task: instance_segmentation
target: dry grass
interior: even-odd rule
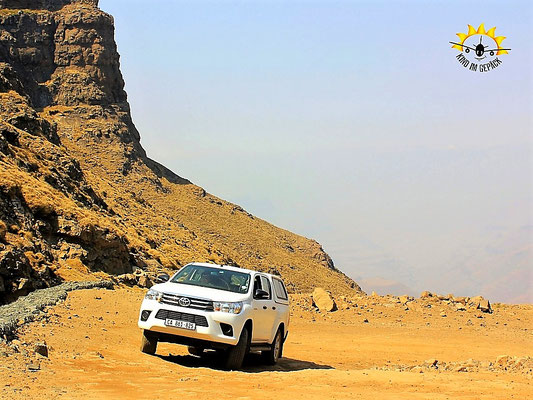
[[[11,145],[12,157],[4,157],[1,162],[0,177],[3,187],[18,187],[26,205],[33,215],[43,218],[51,216],[68,225],[70,230],[89,232],[98,230],[123,239],[130,251],[156,263],[149,263],[150,267],[162,268],[172,271],[192,261],[237,265],[242,267],[277,273],[283,276],[291,292],[311,291],[315,286],[321,286],[338,293],[352,292],[351,281],[337,271],[329,268],[324,253],[318,243],[277,227],[249,214],[237,206],[206,193],[196,185],[172,183],[165,177],[157,176],[138,155],[141,151],[137,142],[124,140],[117,132],[128,133],[121,114],[112,109],[85,106],[81,107],[53,107],[43,111],[39,117],[56,124],[61,141],[61,146],[52,145],[45,137],[31,135],[17,128],[19,145]],[[89,186],[106,203],[108,211],[96,205],[85,205],[76,200],[74,189],[60,190],[49,183],[51,177],[67,179],[58,167],[58,161],[66,162],[72,159],[79,160],[85,179],[76,186]],[[60,261],[51,266],[58,276],[80,279],[80,275],[89,273],[87,266]],[[21,227],[21,232],[6,235],[11,245],[30,246],[37,238],[30,237],[28,228]],[[4,99],[11,94],[16,101],[21,101],[20,96],[14,93],[4,94]],[[31,172],[21,166],[34,165]],[[124,165],[129,165],[129,169],[124,173]],[[87,118],[87,114],[99,116]]]

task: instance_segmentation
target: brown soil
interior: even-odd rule
[[[67,301],[48,310],[47,319],[25,326],[14,344],[19,352],[15,352],[13,345],[0,347],[0,398],[113,398],[250,399],[255,398],[324,399],[407,399],[525,399],[533,395],[531,361],[533,345],[533,306],[496,305],[492,315],[473,310],[456,311],[443,304],[421,300],[409,303],[409,309],[387,297],[362,297],[339,303],[339,311],[327,314],[316,313],[305,294],[293,297],[291,327],[283,358],[275,368],[262,365],[258,357],[248,357],[242,372],[221,371],[214,356],[201,359],[188,355],[185,347],[171,344],[160,344],[156,356],[145,355],[139,351],[141,331],[135,325],[144,290],[125,288],[116,290],[82,290],[70,293]],[[527,358],[528,363],[516,368],[495,362],[501,354]],[[34,343],[45,340],[50,351],[48,359],[33,353]],[[424,367],[424,361],[437,358],[441,369]],[[454,372],[463,365],[463,372]],[[445,364],[453,367],[446,371]]]

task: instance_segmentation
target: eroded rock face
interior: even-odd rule
[[[126,102],[124,84],[119,68],[119,58],[114,40],[113,18],[94,6],[96,2],[65,2],[50,2],[58,5],[63,3],[67,5],[56,12],[49,11],[61,7],[31,7],[39,10],[34,12],[0,13],[0,23],[2,27],[0,38],[0,61],[8,61],[21,79],[34,106],[41,108],[55,104],[69,106],[84,104],[92,104],[105,105]]]
[[[12,168],[5,168],[0,183],[0,221],[6,228],[0,242],[0,304],[32,290],[60,282],[54,271],[63,265],[116,274],[131,272],[130,252],[123,232],[117,232],[111,227],[102,226],[98,219],[84,219],[77,211],[84,208],[109,215],[108,206],[87,181],[78,160],[67,153],[57,132],[57,122],[36,111],[47,107],[93,105],[114,107],[109,113],[119,127],[113,131],[128,136],[120,139],[128,143],[139,139],[131,121],[114,38],[113,18],[97,8],[97,1],[44,0],[40,1],[0,0],[0,156],[13,163]],[[78,115],[91,118],[86,112],[77,110]],[[79,210],[66,211],[73,206]]]

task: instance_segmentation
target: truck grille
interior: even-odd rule
[[[156,314],[155,318],[164,320],[168,318],[171,319],[185,321],[194,323],[198,326],[208,327],[208,323],[206,317],[200,315],[196,315],[192,314],[179,312],[170,310],[160,309]]]
[[[178,302],[181,298],[185,298],[189,300],[190,304],[186,307],[206,311],[213,311],[213,302],[209,300],[185,296],[178,295],[167,293],[163,293],[160,302],[164,304],[169,304],[169,305],[185,307]]]

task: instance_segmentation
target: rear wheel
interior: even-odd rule
[[[282,355],[283,345],[282,330],[283,329],[279,328],[276,334],[272,344],[270,350],[264,351],[263,350],[261,354],[264,360],[267,364],[272,365],[276,364]]]
[[[144,353],[152,355],[155,354],[157,347],[158,340],[156,335],[149,331],[145,330],[144,329],[142,338],[141,351]]]
[[[243,328],[237,345],[231,347],[226,353],[225,368],[233,370],[242,368],[241,367],[248,348],[249,333],[247,328]]]

